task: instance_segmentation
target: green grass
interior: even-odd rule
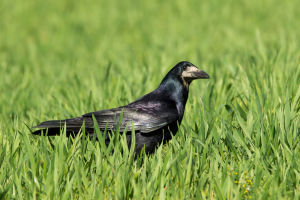
[[[300,11],[300,1],[273,1],[269,0],[237,1],[199,1],[195,0],[183,1],[93,1],[43,1],[1,0],[0,8],[0,198],[11,199],[221,199],[300,199]],[[72,117],[92,111],[124,105],[155,89],[171,67],[181,60],[188,60],[210,74],[211,79],[192,82],[183,122],[178,133],[169,144],[160,147],[155,154],[135,161],[125,145],[124,137],[120,142],[114,143],[115,153],[110,153],[112,147],[106,148],[102,143],[81,138],[69,139],[64,136],[49,138],[32,136],[26,125],[30,127],[42,121]]]

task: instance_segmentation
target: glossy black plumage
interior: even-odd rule
[[[164,143],[171,139],[171,133],[175,135],[184,115],[185,105],[188,99],[189,85],[193,79],[208,78],[208,76],[205,72],[201,71],[189,62],[184,61],[179,63],[169,71],[157,89],[150,93],[127,105],[116,108],[88,113],[79,117],[63,120],[55,120],[43,122],[35,127],[41,129],[36,131],[33,133],[40,135],[43,129],[44,134],[48,128],[48,136],[60,134],[60,129],[66,125],[66,129],[67,135],[78,134],[84,122],[86,131],[92,136],[94,132],[94,125],[93,116],[94,116],[98,124],[100,130],[103,131],[106,129],[109,131],[114,130],[118,127],[121,134],[127,129],[126,135],[128,143],[130,146],[132,125],[134,125],[135,135],[136,139],[135,152],[138,153],[145,147],[145,151],[148,153],[152,153],[159,144],[163,142]],[[106,138],[106,143],[109,143],[109,137]],[[122,120],[120,122],[120,115]]]

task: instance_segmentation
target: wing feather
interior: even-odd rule
[[[101,131],[108,130],[118,130],[124,133],[125,129],[130,130],[134,129],[143,133],[148,133],[162,128],[170,124],[179,120],[177,109],[169,103],[162,104],[162,103],[151,103],[146,104],[144,103],[142,104],[133,104],[126,106],[107,110],[103,110],[89,113],[85,114],[80,117],[63,120],[55,120],[43,122],[35,127],[33,128],[60,128],[66,125],[67,129],[74,130],[79,130],[85,122],[85,127],[90,130],[94,130],[94,124],[93,115],[96,120]]]
[[[83,115],[83,119],[86,123],[86,127],[93,128],[93,120],[91,120],[93,115],[97,121],[99,126],[100,130],[104,130],[105,128],[115,130],[119,129],[122,133],[125,129],[130,130],[134,127],[135,130],[145,133],[148,133],[157,130],[166,126],[178,120],[177,109],[168,109],[160,112],[155,109],[143,108],[145,109],[137,108],[132,108],[122,107],[113,109],[94,112]]]

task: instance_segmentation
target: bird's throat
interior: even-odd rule
[[[184,87],[188,92],[189,90],[189,84],[191,84],[187,81],[181,76],[181,80]]]
[[[159,89],[161,94],[169,99],[174,102],[175,102],[178,113],[182,118],[184,113],[186,103],[188,98],[189,87],[189,83],[188,83],[185,81],[178,79],[171,79],[173,80],[169,80],[164,83],[160,85]]]

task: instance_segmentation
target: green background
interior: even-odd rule
[[[0,198],[33,199],[190,199],[285,199],[300,198],[300,87],[300,11],[300,1],[261,0],[245,1],[223,0],[203,1],[194,0],[152,1],[106,1],[86,0],[82,1],[0,0]],[[49,138],[32,136],[26,126],[31,127],[42,121],[53,119],[62,119],[77,116],[87,112],[120,106],[126,104],[155,89],[171,67],[181,60],[188,60],[209,74],[212,79],[194,81],[191,86],[185,114],[180,130],[170,143],[159,148],[156,153],[135,161],[126,147],[124,138],[113,143],[114,153],[100,143],[82,138],[68,139],[64,136]]]

